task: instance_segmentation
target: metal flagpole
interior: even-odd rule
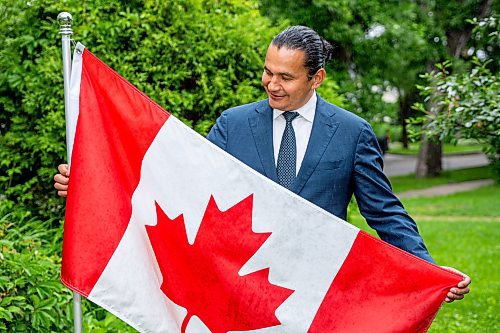
[[[60,33],[62,37],[62,55],[63,67],[64,89],[65,114],[66,116],[66,138],[68,157],[68,163],[70,163],[72,146],[69,133],[69,123],[68,118],[70,103],[70,98],[69,94],[70,90],[71,60],[71,37],[73,33],[71,28],[72,20],[71,14],[66,12],[60,12],[57,18],[60,25]],[[74,326],[74,333],[82,333],[82,318],[81,295],[73,291],[73,304]]]

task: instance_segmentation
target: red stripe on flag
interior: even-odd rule
[[[142,159],[161,127],[169,117],[168,113],[108,67],[86,49],[83,55],[83,63],[80,93],[79,115],[71,164],[71,174],[67,201],[63,248],[63,259],[61,277],[64,284],[84,295],[88,296],[117,247],[128,225],[131,215],[131,201],[132,195],[139,182]]]
[[[326,295],[308,332],[379,333],[383,332],[392,333],[417,333],[426,332],[440,307],[449,289],[463,279],[460,275],[454,274],[394,247],[360,231],[349,253]]]

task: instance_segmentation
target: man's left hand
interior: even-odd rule
[[[464,298],[465,294],[469,293],[469,286],[471,282],[471,278],[465,274],[451,267],[443,266],[440,267],[444,269],[458,274],[462,275],[463,276],[463,280],[458,283],[457,286],[452,287],[449,291],[445,299],[445,302],[450,303],[456,300],[460,300]]]

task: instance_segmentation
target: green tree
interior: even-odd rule
[[[282,18],[289,19],[294,24],[301,24],[309,26],[316,30],[333,44],[337,50],[335,60],[329,70],[338,81],[351,110],[368,119],[375,120],[390,117],[402,125],[401,139],[407,145],[406,118],[412,113],[411,106],[417,95],[415,83],[421,73],[425,72],[427,56],[434,50],[428,42],[429,32],[427,26],[428,16],[422,12],[414,1],[356,1],[352,0],[332,1],[298,1],[292,2],[261,0],[261,12],[275,20]],[[397,97],[395,104],[385,102],[382,98],[388,91]]]
[[[500,85],[490,67],[496,68],[493,58],[482,62],[478,57],[473,57],[471,71],[450,75],[451,63],[447,62],[441,65],[437,65],[438,70],[424,75],[428,85],[421,87],[421,94],[429,103],[416,103],[414,107],[426,115],[416,120],[425,124],[421,132],[425,133],[431,140],[440,141],[447,141],[455,143],[460,139],[473,139],[483,143],[497,174],[500,175],[500,108],[499,103]],[[477,39],[486,39],[487,43],[483,47],[491,53],[498,46],[499,36],[499,29],[498,18],[492,17],[480,21],[476,20],[471,21],[475,26],[474,31]],[[429,106],[436,109],[429,109]]]
[[[300,0],[292,2],[281,0],[261,0],[261,12],[274,20],[287,19],[294,24],[301,24],[309,26],[316,30],[337,47],[337,62],[330,68],[350,103],[350,109],[366,118],[382,119],[384,115],[398,119],[402,129],[401,140],[407,145],[407,134],[406,125],[408,117],[414,114],[410,106],[419,99],[416,84],[422,84],[420,75],[432,71],[434,63],[453,60],[456,68],[464,67],[462,59],[468,57],[466,48],[470,40],[472,26],[466,23],[465,18],[485,16],[493,6],[493,0],[465,0],[461,1],[427,0],[382,1],[378,0],[318,0],[314,1]],[[423,175],[439,173],[441,165],[441,144],[435,145],[425,140],[419,159]],[[388,90],[397,91],[398,101],[396,108],[382,101],[380,96]]]
[[[422,1],[420,5],[421,10],[432,14],[429,21],[430,25],[433,29],[434,41],[442,45],[439,52],[435,55],[428,58],[427,63],[427,74],[436,70],[435,63],[442,62],[449,60],[453,63],[456,70],[461,71],[468,66],[466,62],[469,57],[467,51],[470,44],[473,25],[467,22],[467,19],[471,17],[485,17],[492,9],[493,0],[469,0],[458,2],[439,0],[432,1]],[[416,174],[417,177],[425,177],[439,175],[442,169],[442,142],[430,138],[424,133],[421,138],[421,143],[417,161]],[[433,112],[438,113],[442,111],[434,102],[435,98],[430,98],[428,108]]]
[[[56,165],[65,160],[61,50],[56,19],[58,13],[64,10],[73,13],[74,38],[84,44],[95,54],[166,109],[202,134],[206,134],[218,115],[226,108],[265,97],[260,81],[264,56],[268,43],[280,29],[261,16],[255,4],[250,1],[228,0],[139,1],[103,0],[84,2],[74,0],[38,1],[7,0],[0,3],[0,34],[2,38],[0,45],[0,191],[3,205],[31,208],[39,214],[49,216],[62,209],[62,201],[57,199],[51,184]]]

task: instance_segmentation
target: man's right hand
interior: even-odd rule
[[[66,197],[67,195],[68,186],[69,178],[69,169],[68,164],[59,164],[58,169],[59,173],[54,176],[54,182],[55,180],[54,186],[58,191],[58,195],[62,197]]]

